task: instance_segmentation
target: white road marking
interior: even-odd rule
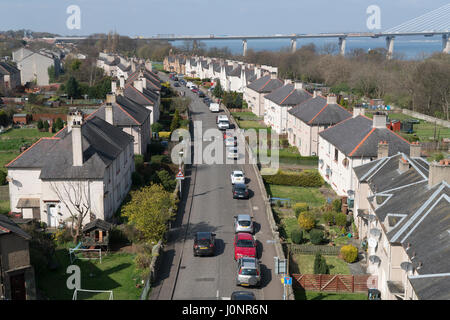
[[[253,210],[258,210],[259,208],[257,206],[253,206]]]

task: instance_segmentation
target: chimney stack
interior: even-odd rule
[[[386,123],[386,115],[381,113],[375,113],[373,116],[373,128],[377,128],[381,129],[383,128],[387,128]]]
[[[272,72],[270,75],[270,79],[277,79],[277,77],[276,73]]]
[[[360,115],[365,115],[365,109],[360,107],[357,107],[353,108],[353,118],[354,118]]]
[[[421,157],[421,146],[419,142],[417,140],[416,142],[412,142],[410,145],[410,157],[412,158],[416,158]]]
[[[72,123],[72,131],[71,129],[72,135],[72,144],[73,162],[73,166],[82,166],[83,164],[83,146],[82,139],[81,126],[81,122],[79,121],[75,121],[75,119]]]
[[[76,111],[70,112],[69,113],[67,116],[67,125],[68,131],[69,133],[72,129],[72,125],[74,121],[83,123],[82,122],[83,120],[83,114],[81,111],[77,110]]]
[[[116,103],[116,95],[113,93],[108,93],[106,96],[106,103]],[[117,89],[116,90],[117,92]]]
[[[294,89],[298,90],[303,89],[303,83],[301,82],[296,82],[298,81],[294,82]]]
[[[438,162],[434,161],[430,164],[429,169],[429,174],[428,181],[429,187],[432,187],[444,181],[449,184],[450,184],[450,159],[445,159]]]
[[[327,97],[327,104],[337,104],[337,99],[336,95],[330,94]]]
[[[284,81],[284,85],[287,85],[292,83],[292,80],[288,79],[285,79]]]
[[[113,110],[112,103],[107,102],[105,108],[105,121],[112,125],[114,125],[113,112]]]
[[[121,75],[119,79],[120,84],[120,88],[124,88],[125,86],[125,79],[123,75]]]
[[[117,84],[116,80],[112,80],[111,85],[111,92],[115,94],[117,89]]]
[[[402,155],[399,159],[399,171],[402,173],[408,170],[409,170],[410,166],[410,165],[407,159],[405,159]]]
[[[142,80],[138,79],[140,80],[135,80],[133,83],[133,85],[138,91],[142,93],[143,91],[143,85]]]
[[[388,157],[389,153],[389,145],[387,141],[380,141],[378,144],[377,160],[383,158]]]

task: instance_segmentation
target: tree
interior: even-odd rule
[[[75,180],[71,181],[54,182],[50,182],[51,189],[55,192],[58,198],[67,209],[70,215],[71,228],[71,234],[74,243],[78,243],[82,230],[83,222],[87,215],[92,213],[91,212],[90,182],[83,180]]]
[[[318,252],[315,254],[314,265],[314,274],[329,274],[329,267],[326,262],[325,258],[321,255],[322,254]]]
[[[173,117],[172,120],[170,127],[170,129],[172,132],[180,126],[180,120],[179,111],[177,108],[177,111],[176,109]]]
[[[291,236],[292,242],[296,244],[300,244],[302,243],[304,239],[303,230],[295,229],[293,231],[292,229]]]
[[[123,215],[128,218],[130,222],[134,224],[139,231],[141,231],[145,239],[149,242],[156,243],[162,238],[167,229],[169,220],[174,216],[173,209],[175,201],[171,193],[165,190],[163,186],[157,184],[153,184],[131,192],[131,200],[127,204],[123,206],[122,211]]]
[[[219,79],[218,79],[213,90],[213,95],[218,98],[222,98],[224,92]]]
[[[45,127],[44,126],[43,122],[40,118],[37,123],[37,127],[39,131],[43,131],[41,130]]]
[[[72,76],[73,77],[70,77],[65,86],[68,97],[73,98],[78,98],[80,95],[80,89],[78,81]]]
[[[298,218],[298,222],[301,228],[307,231],[311,230],[315,225],[315,217],[312,211],[305,211],[300,214]]]
[[[156,122],[152,124],[151,127],[152,132],[159,132],[163,130],[163,125],[161,123],[157,122]]]
[[[337,212],[339,213],[336,213],[334,219],[335,217],[335,224],[340,227],[345,227],[347,224],[347,217],[344,213],[340,212]]]
[[[310,237],[311,243],[315,245],[319,245],[322,243],[324,236],[323,232],[321,230],[313,229],[310,233]]]
[[[48,132],[49,130],[49,122],[47,121],[43,121],[43,131]]]
[[[62,119],[58,117],[55,121],[54,124],[56,132],[57,131],[61,130],[64,126],[64,123]]]

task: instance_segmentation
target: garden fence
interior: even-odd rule
[[[5,186],[0,186],[0,201],[8,201],[9,199],[9,185],[3,185]]]
[[[340,254],[341,246],[336,246],[314,245],[307,245],[291,244],[290,247],[290,253],[293,254],[309,254],[313,255],[317,253],[320,253],[326,255],[332,255],[337,256]]]
[[[349,293],[360,292],[367,292],[369,288],[377,288],[377,277],[368,274],[364,275],[340,275],[318,274],[292,274],[293,280],[293,286],[302,287],[304,290],[313,291]]]

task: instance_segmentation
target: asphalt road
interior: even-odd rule
[[[158,283],[152,294],[152,299],[174,299],[178,300],[193,299],[228,299],[233,291],[242,290],[252,290],[258,300],[269,299],[277,300],[282,299],[282,288],[280,278],[273,273],[275,251],[265,211],[263,199],[251,165],[232,164],[193,164],[190,176],[190,187],[185,186],[189,192],[182,224],[169,248],[173,258],[162,268],[170,268],[165,276],[165,280]],[[241,213],[246,213],[252,215],[256,224],[257,254],[261,261],[262,284],[260,288],[249,288],[239,287],[235,285],[236,269],[236,263],[234,259],[233,236],[234,238],[233,217]],[[190,108],[193,121],[202,121],[203,132],[210,128],[218,128],[215,121],[217,113],[211,113],[201,99],[184,86],[175,89],[186,92],[186,96],[191,97],[192,101]],[[211,231],[216,233],[216,255],[212,257],[194,257],[192,251],[194,234],[199,231]],[[230,175],[233,170],[243,170],[246,176],[251,196],[249,200],[232,199],[232,187],[230,179]],[[202,141],[204,147],[212,143],[208,141]],[[162,75],[163,82],[168,78]],[[192,139],[201,140],[198,136]],[[225,158],[225,147],[223,151]]]

